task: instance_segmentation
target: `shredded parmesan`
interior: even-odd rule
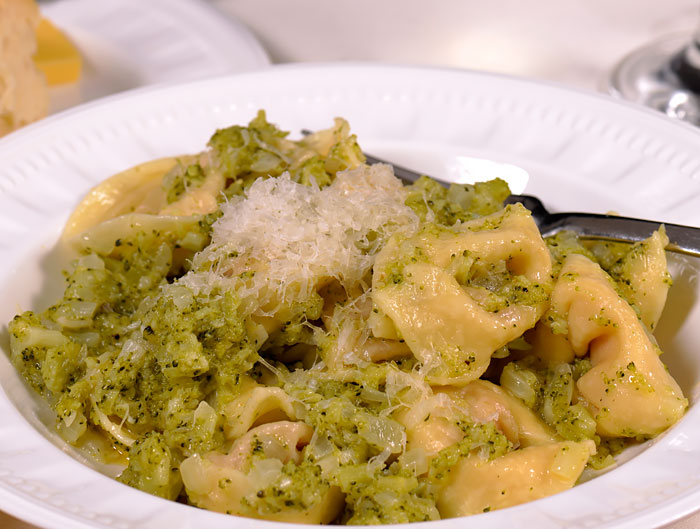
[[[312,292],[333,278],[338,280],[348,292],[368,289],[365,279],[373,264],[375,255],[392,235],[399,233],[409,236],[417,230],[419,219],[405,203],[406,191],[389,166],[384,164],[374,164],[339,173],[332,185],[322,189],[293,182],[288,175],[256,181],[244,197],[237,198],[222,206],[223,215],[213,226],[212,243],[195,257],[193,270],[180,281],[196,291],[209,290],[215,287],[235,288],[242,299],[254,300],[258,313],[273,314],[280,305],[306,300]]]

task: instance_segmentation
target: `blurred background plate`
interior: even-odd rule
[[[184,81],[229,73],[258,69],[269,65],[270,61],[266,52],[248,29],[234,18],[223,16],[217,10],[201,0],[63,0],[40,4],[41,12],[68,35],[83,56],[83,77],[78,83],[52,87],[50,94],[50,111],[54,112],[103,96],[149,84]]]
[[[445,179],[477,180],[480,175],[471,162],[475,157],[520,167],[518,189],[540,196],[551,210],[617,211],[623,214],[700,226],[700,130],[667,119],[660,114],[602,96],[521,79],[464,71],[369,64],[337,64],[285,66],[172,86],[145,88],[83,105],[20,130],[0,141],[0,274],[0,321],[8,322],[18,311],[46,306],[62,289],[54,246],[69,212],[92,185],[117,172],[152,158],[201,151],[215,128],[248,122],[260,108],[267,110],[268,119],[299,138],[301,128],[317,129],[330,126],[334,116],[346,117],[366,151]],[[468,525],[470,529],[521,527],[544,529],[651,529],[681,518],[700,506],[700,408],[697,404],[700,375],[700,289],[697,260],[669,256],[675,284],[656,334],[669,369],[691,401],[691,408],[680,423],[605,474],[558,495],[508,509],[432,524],[436,529]],[[37,396],[29,390],[9,363],[6,331],[0,344],[0,474],[0,509],[34,524],[55,529],[205,528],[209,529],[281,527],[256,520],[234,518],[159,499],[116,482],[87,465],[54,433],[52,416]]]

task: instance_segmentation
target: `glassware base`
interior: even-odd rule
[[[700,126],[700,96],[683,85],[671,66],[673,60],[691,41],[692,35],[688,33],[671,35],[651,43],[634,51],[625,57],[615,66],[608,82],[607,91],[614,95],[658,110],[673,118]]]

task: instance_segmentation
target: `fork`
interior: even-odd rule
[[[506,198],[505,204],[521,203],[530,211],[544,238],[563,230],[572,230],[583,238],[624,242],[635,242],[644,240],[663,223],[670,241],[667,250],[700,258],[700,228],[613,215],[573,212],[550,213],[538,198],[530,195],[519,195],[513,194]],[[394,174],[405,183],[415,182],[422,174],[365,153],[367,163],[387,163],[393,166]],[[448,186],[445,182],[438,180],[443,185]]]

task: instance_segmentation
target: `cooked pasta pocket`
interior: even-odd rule
[[[515,505],[564,491],[579,482],[585,469],[608,468],[622,449],[662,433],[682,417],[688,401],[662,362],[654,335],[671,283],[665,260],[663,228],[637,245],[591,243],[566,232],[544,241],[528,210],[520,205],[502,206],[510,191],[503,180],[445,187],[426,177],[404,186],[387,164],[368,165],[346,121],[337,118],[333,126],[294,142],[260,113],[247,125],[217,130],[203,152],[149,162],[116,175],[95,187],[70,215],[60,242],[73,252],[63,297],[50,307],[18,314],[9,324],[12,363],[56,412],[56,429],[66,441],[119,467],[118,480],[145,492],[221,513],[293,523],[334,524],[393,524],[470,515]]]
[[[630,305],[618,295],[609,279],[599,266],[585,257],[576,254],[566,257],[552,299],[552,309],[565,316],[568,328],[568,338],[575,354],[589,354],[591,368],[576,381],[579,399],[593,412],[599,434],[611,436],[655,435],[676,422],[682,415],[688,404],[680,389],[660,360],[658,346]]]
[[[391,319],[396,329],[385,337],[400,335],[423,366],[429,381],[434,384],[464,384],[481,376],[488,366],[492,354],[533,327],[545,310],[551,288],[551,257],[528,210],[518,204],[488,216],[448,228],[432,224],[425,224],[417,235],[406,240],[392,239],[376,257],[373,279],[373,299],[378,309]],[[373,334],[378,335],[385,331],[375,328]]]

